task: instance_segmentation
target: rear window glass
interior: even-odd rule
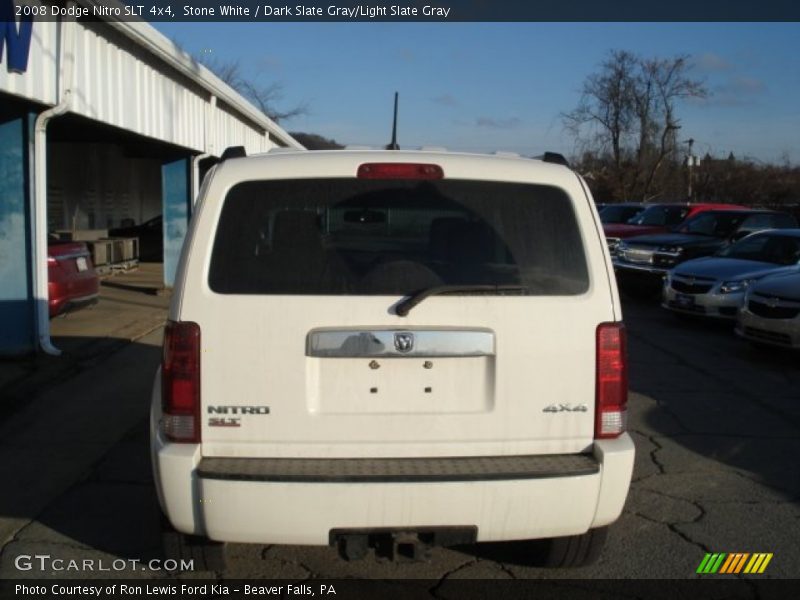
[[[629,221],[630,224],[648,226],[674,226],[680,224],[683,220],[688,212],[688,208],[676,206],[652,206],[647,208]]]
[[[609,205],[604,207],[603,207],[599,214],[602,223],[610,224],[625,223],[638,214],[643,211],[643,207],[633,206],[621,206]]]
[[[743,229],[776,228],[791,228],[796,226],[796,223],[791,215],[783,213],[764,213],[751,216],[746,219],[742,225]]]
[[[778,265],[790,265],[797,264],[800,259],[800,237],[777,235],[771,233],[761,234],[755,233],[729,246],[717,254],[720,256],[730,258],[774,263]]]
[[[529,295],[576,295],[588,290],[588,274],[581,237],[570,198],[559,188],[537,185],[457,180],[430,181],[338,179],[275,180],[243,182],[232,188],[225,199],[213,247],[209,276],[210,289],[222,294],[361,295],[403,295],[440,285],[521,285]]]
[[[718,237],[727,237],[734,233],[748,215],[741,213],[729,213],[711,211],[701,213],[687,221],[678,230],[683,233],[697,234]]]

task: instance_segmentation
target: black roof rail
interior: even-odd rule
[[[569,167],[569,164],[567,160],[562,154],[553,152],[546,151],[543,155],[536,157],[544,162],[563,165]]]
[[[244,146],[230,146],[225,149],[220,158],[220,162],[230,159],[238,158],[242,158],[247,156],[247,154]]]

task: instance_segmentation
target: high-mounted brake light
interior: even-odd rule
[[[182,443],[199,443],[201,438],[200,419],[200,328],[196,323],[168,321],[165,332],[162,361],[162,393],[163,427],[164,434],[170,441]]]
[[[603,323],[598,326],[596,333],[596,413],[595,438],[616,438],[626,430],[627,395],[627,364],[625,327],[622,323]]]
[[[357,172],[357,177],[361,179],[440,179],[444,178],[444,173],[442,167],[435,164],[413,163],[364,163],[359,166]]]

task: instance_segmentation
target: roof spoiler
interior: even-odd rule
[[[230,159],[239,158],[243,158],[247,156],[247,154],[244,146],[230,146],[225,149],[220,158],[220,162]]]

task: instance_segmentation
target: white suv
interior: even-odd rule
[[[345,151],[279,152],[222,161],[207,178],[183,248],[165,336],[163,362],[155,382],[152,407],[152,457],[159,500],[178,542],[172,550],[200,555],[200,540],[270,544],[336,545],[345,558],[359,558],[371,547],[414,556],[427,545],[547,538],[542,563],[555,566],[581,565],[596,558],[608,525],[619,517],[629,488],[635,446],[625,430],[627,393],[625,335],[612,267],[594,203],[582,178],[550,154],[541,160],[441,152]]]

